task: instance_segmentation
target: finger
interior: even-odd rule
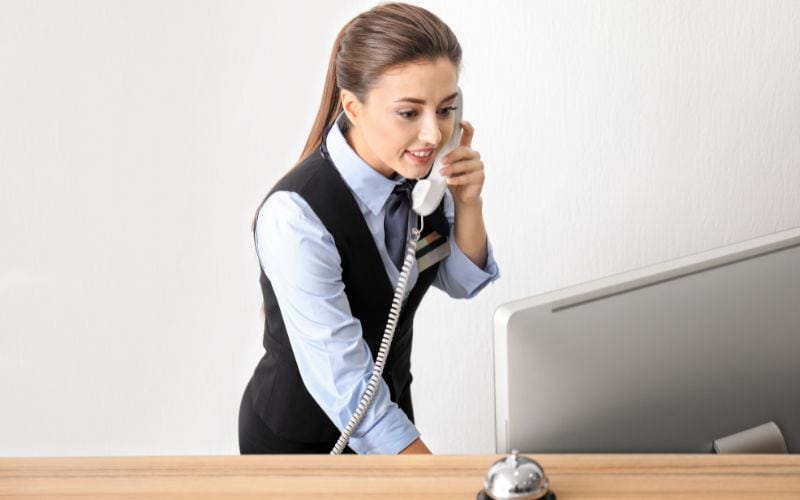
[[[483,163],[479,158],[466,161],[460,161],[450,165],[445,166],[439,170],[442,176],[452,176],[459,175],[483,168],[484,167]]]
[[[483,184],[485,179],[485,175],[483,169],[480,169],[464,174],[456,176],[447,177],[447,185],[458,185],[479,184]]]
[[[480,153],[466,146],[458,146],[442,158],[442,163],[445,165],[451,165],[460,161],[472,159],[480,159]]]
[[[460,146],[464,146],[471,147],[472,139],[474,135],[474,128],[470,122],[463,120],[465,121],[461,121],[460,125],[462,129],[462,134],[460,140]]]

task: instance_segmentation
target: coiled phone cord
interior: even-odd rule
[[[368,384],[356,410],[348,422],[330,454],[335,455],[341,454],[372,401],[379,384],[400,313],[409,275],[415,259],[416,247],[424,225],[423,217],[419,216],[420,228],[412,228],[410,240],[408,244],[402,268],[394,294],[392,304],[381,343]]]

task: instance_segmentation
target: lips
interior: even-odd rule
[[[419,165],[426,165],[430,161],[433,156],[433,150],[417,150],[420,151],[430,151],[429,155],[425,157],[419,157],[412,154],[410,150],[407,150],[404,155],[411,160],[414,164]]]

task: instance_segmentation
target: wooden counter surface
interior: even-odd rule
[[[488,467],[504,455],[396,455],[390,456],[262,455],[255,456],[155,457],[80,457],[0,458],[0,498],[97,499],[145,498],[192,499],[223,498],[229,499],[258,498],[370,498],[393,499],[474,498],[480,489]],[[645,498],[718,499],[800,499],[800,455],[546,455],[524,454],[542,464],[559,499],[641,499]]]

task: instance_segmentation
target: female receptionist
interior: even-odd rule
[[[401,3],[381,4],[353,18],[342,29],[335,42],[329,64],[321,105],[300,160],[270,191],[258,209],[253,227],[265,308],[264,353],[244,391],[239,414],[239,446],[242,454],[281,453],[329,453],[358,405],[370,378],[412,228],[423,227],[388,358],[373,400],[349,440],[345,453],[373,454],[430,453],[414,425],[410,365],[414,313],[431,284],[455,298],[470,298],[499,276],[484,226],[481,195],[485,169],[478,152],[470,148],[475,129],[467,122],[456,123],[454,115],[462,48],[452,31],[438,17],[423,8]],[[457,128],[463,132],[458,147],[444,157],[441,173],[447,178],[447,192],[436,210],[421,221],[409,207],[409,192],[415,180],[428,175],[436,155]]]

